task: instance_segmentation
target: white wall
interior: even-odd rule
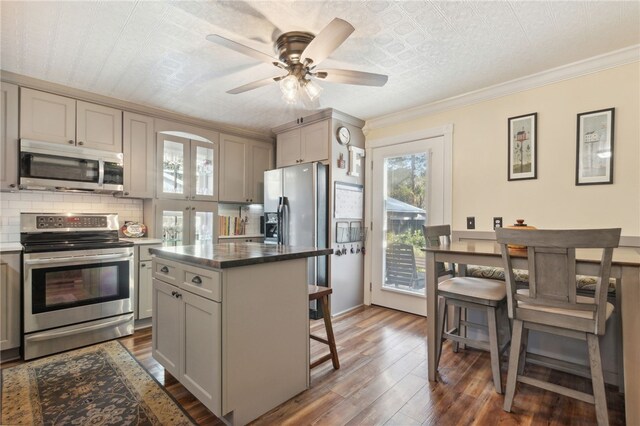
[[[640,236],[640,62],[630,64],[463,107],[368,131],[367,141],[446,125],[453,124],[453,203],[452,226],[454,230],[466,229],[466,216],[476,216],[476,230],[492,231],[492,217],[502,216],[506,224],[514,223],[516,218],[524,218],[528,224],[541,228],[622,227],[623,236]],[[610,185],[575,186],[576,134],[576,114],[611,107],[615,107],[614,183]],[[534,112],[538,112],[538,179],[525,181],[507,181],[507,118]]]
[[[64,213],[68,212],[79,213],[118,213],[121,225],[126,221],[137,221],[142,222],[143,216],[142,199],[131,199],[117,198],[108,195],[86,194],[67,194],[47,192],[30,192],[22,191],[14,193],[0,193],[0,243],[20,241],[20,213],[24,212],[49,213]]]

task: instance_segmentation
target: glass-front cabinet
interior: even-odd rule
[[[158,133],[158,145],[159,155],[157,191],[158,198],[169,199],[176,199],[200,201],[215,201],[218,197],[216,189],[216,160],[218,153],[218,147],[217,143],[194,140],[168,134]]]
[[[147,200],[144,207],[146,216],[148,211],[154,213],[154,237],[162,239],[165,247],[197,244],[204,242],[217,242],[218,203],[212,202],[163,200]]]

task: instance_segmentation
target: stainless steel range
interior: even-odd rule
[[[22,213],[21,218],[21,242],[24,247],[23,256],[23,355],[26,360],[130,334],[133,332],[133,243],[118,240],[118,214],[54,214]]]

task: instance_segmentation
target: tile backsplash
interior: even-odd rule
[[[79,213],[118,213],[121,225],[126,221],[143,221],[143,200],[118,198],[108,195],[63,193],[24,191],[12,193],[0,193],[0,243],[17,242],[20,238],[20,213],[26,212],[47,213],[64,213],[68,212]]]

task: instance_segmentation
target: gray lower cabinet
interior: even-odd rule
[[[21,327],[20,316],[20,299],[21,289],[20,266],[20,253],[0,254],[0,350],[14,349],[20,347],[20,331]]]
[[[142,244],[136,246],[136,263],[137,267],[136,282],[136,314],[135,318],[139,320],[151,318],[153,312],[152,295],[152,256],[149,251],[150,248],[159,248],[162,244]]]
[[[197,269],[180,271],[184,276],[180,286],[170,284],[159,279],[153,279],[153,342],[152,353],[154,358],[208,408],[218,417],[222,417],[222,382],[221,319],[222,311],[220,302],[193,293],[183,288],[192,284],[181,284],[186,280],[197,283],[193,290],[216,297],[217,291],[209,292],[209,284],[219,285],[209,271],[202,276]]]
[[[186,263],[166,258],[161,251],[156,253],[153,262],[153,305],[152,356],[210,410],[228,424],[246,424],[309,387],[309,332],[307,287],[296,284],[306,282],[307,262],[305,258],[218,269],[206,267],[206,263]]]

